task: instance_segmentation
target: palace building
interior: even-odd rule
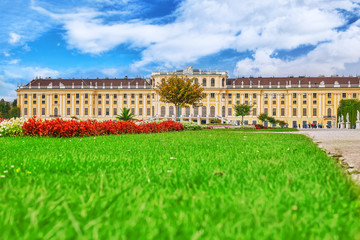
[[[18,86],[17,91],[18,106],[21,110],[21,116],[27,118],[33,116],[40,118],[63,117],[76,117],[80,119],[115,119],[123,107],[131,108],[137,119],[151,119],[172,118],[175,113],[175,107],[171,104],[160,102],[160,98],[154,90],[160,81],[174,74],[181,75],[192,78],[204,87],[207,97],[201,100],[200,105],[181,109],[181,115],[184,120],[199,121],[206,123],[215,118],[229,122],[233,122],[241,118],[234,115],[234,104],[246,103],[252,106],[251,114],[244,118],[246,124],[254,124],[258,122],[257,118],[262,112],[286,122],[289,126],[306,127],[310,122],[335,128],[337,120],[336,112],[341,99],[359,99],[360,89],[360,77],[341,77],[337,76],[329,77],[275,77],[268,78],[257,77],[229,78],[227,72],[221,71],[205,71],[188,67],[187,69],[171,72],[153,72],[150,79],[137,78],[107,79],[66,79],[38,78],[33,80],[24,86]]]

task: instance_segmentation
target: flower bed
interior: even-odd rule
[[[25,120],[20,118],[13,118],[8,120],[6,119],[0,119],[0,137],[11,136],[20,136],[22,133],[22,126]]]
[[[181,131],[185,129],[182,124],[172,121],[166,121],[158,123],[154,122],[148,123],[137,124],[131,121],[124,121],[116,122],[111,120],[99,122],[95,120],[80,121],[76,120],[70,120],[66,121],[60,118],[48,120],[35,119],[37,118],[31,118],[22,125],[23,135],[28,136],[40,136],[63,137],[77,137],[88,136],[109,135],[128,134],[153,133],[175,131]]]

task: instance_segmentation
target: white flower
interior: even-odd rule
[[[6,171],[3,171],[3,173],[8,173],[8,170],[4,170]]]
[[[14,168],[14,165],[11,165],[11,168]]]
[[[1,178],[5,178],[5,175],[0,175]]]
[[[177,158],[174,157],[170,157],[171,160],[172,158],[172,160]]]

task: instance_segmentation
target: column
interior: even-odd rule
[[[33,116],[32,111],[32,94],[28,94],[29,103],[28,107],[29,105],[28,113],[30,118],[31,117]]]
[[[80,117],[83,117],[84,115],[84,93],[81,93],[80,96]]]

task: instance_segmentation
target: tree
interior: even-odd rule
[[[347,121],[348,119],[345,120],[345,119],[348,113],[349,115],[349,120],[352,126],[356,125],[357,115],[357,111],[359,110],[360,112],[360,101],[356,99],[342,99],[337,110],[337,116],[344,116],[344,121]]]
[[[265,122],[268,118],[269,116],[267,114],[263,113],[259,115],[258,118],[260,121]]]
[[[205,89],[201,87],[199,83],[193,83],[193,79],[184,78],[176,75],[171,75],[167,80],[163,79],[160,84],[158,84],[156,91],[160,97],[160,101],[167,103],[171,103],[175,105],[176,112],[176,116],[179,117],[180,107],[188,107],[198,102],[202,99],[206,97],[206,95],[203,91]]]
[[[121,121],[130,121],[135,120],[134,115],[129,108],[124,107],[122,110],[121,114],[116,116],[117,119]]]
[[[9,112],[9,118],[13,118],[20,117],[20,108],[19,108],[16,106],[15,106],[11,108]]]
[[[236,117],[237,116],[241,116],[242,118],[241,123],[243,126],[244,120],[243,122],[244,116],[249,115],[251,110],[252,106],[247,104],[236,104],[235,106],[234,104],[234,109]]]

